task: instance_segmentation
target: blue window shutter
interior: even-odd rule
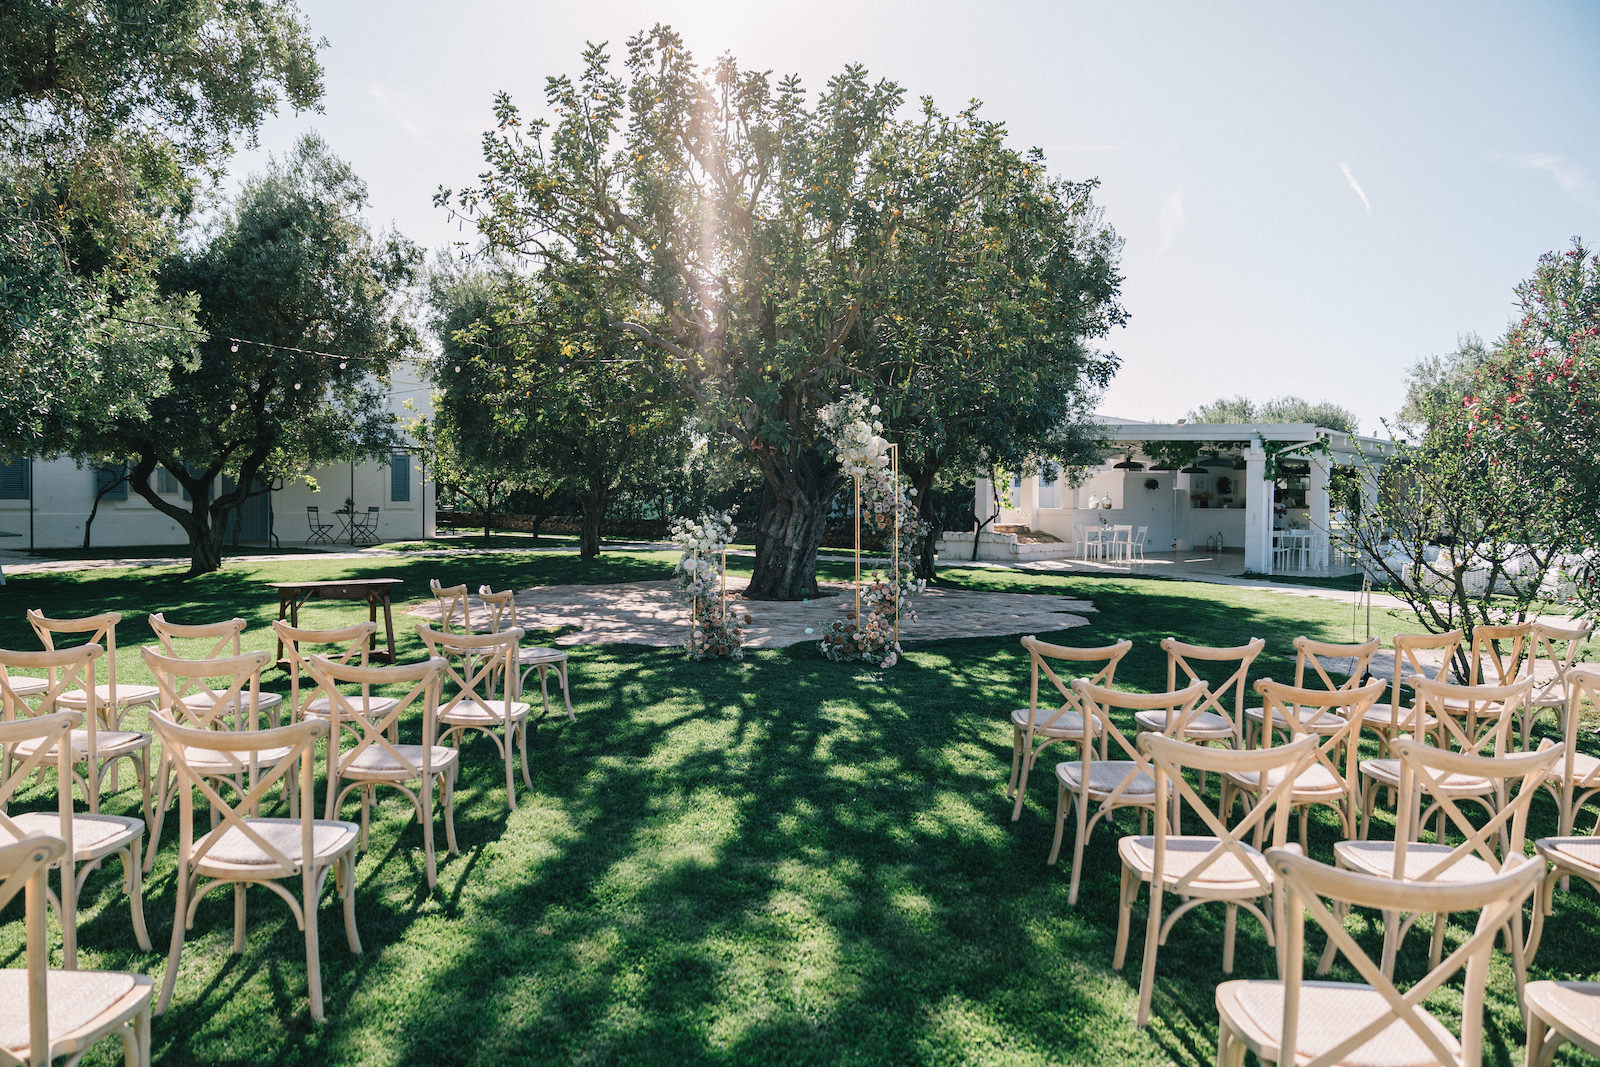
[[[395,454],[390,457],[391,483],[391,502],[409,502],[411,498],[410,491],[410,456],[406,454]]]
[[[95,490],[105,500],[128,500],[128,485],[124,474],[125,468],[118,466],[112,467],[95,467]],[[106,489],[121,478],[114,488]]]
[[[29,457],[12,454],[0,454],[0,499],[29,499],[31,495],[31,461]]]

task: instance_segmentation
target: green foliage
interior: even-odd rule
[[[1430,413],[1461,403],[1465,397],[1475,391],[1478,373],[1491,360],[1491,351],[1475,333],[1459,337],[1455,351],[1442,356],[1432,355],[1421,360],[1408,371],[1405,404],[1397,414],[1396,421],[1401,430],[1419,430],[1427,425]]]
[[[1341,430],[1353,434],[1359,432],[1359,418],[1351,411],[1331,402],[1312,402],[1293,395],[1269,399],[1258,404],[1241,394],[1230,398],[1221,398],[1193,409],[1185,416],[1189,421],[1203,423],[1308,423],[1328,429]]]
[[[890,431],[904,434],[928,481],[949,464],[964,465],[988,448],[1024,455],[1052,440],[1073,449],[1085,391],[1104,383],[1113,365],[1083,343],[1123,319],[1115,300],[1117,242],[1091,205],[1091,185],[1050,181],[1039,158],[1005,149],[1002,128],[969,110],[949,119],[925,101],[917,118],[900,119],[904,91],[851,65],[810,102],[798,79],[742,70],[730,55],[700,69],[675,32],[660,26],[629,40],[623,81],[600,46],[586,50],[582,75],[548,79],[546,97],[555,121],[525,119],[505,94],[495,102],[496,127],[484,137],[488,169],[478,187],[438,196],[472,216],[489,247],[535,258],[555,282],[601,312],[612,333],[667,358],[680,395],[694,401],[707,426],[752,453],[766,480],[752,596],[783,599],[815,593],[815,556],[827,503],[840,483],[838,467],[819,444],[814,414],[852,384],[892,393]],[[1042,405],[1019,419],[1008,406]]]

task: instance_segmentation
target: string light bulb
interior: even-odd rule
[[[231,346],[231,352],[237,353],[239,349],[239,344],[235,341]]]
[[[297,391],[301,390],[302,386],[302,383],[298,381],[294,383],[294,389]]]

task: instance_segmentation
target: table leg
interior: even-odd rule
[[[392,619],[390,594],[385,590],[379,594],[382,600],[384,614],[389,660],[390,664],[396,663],[395,637]]]
[[[280,599],[278,619],[281,621],[286,617],[288,603],[290,596],[287,590],[280,590]],[[284,647],[281,634],[277,642],[277,652],[274,663],[282,662],[284,658]]]

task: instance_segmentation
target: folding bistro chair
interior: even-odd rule
[[[333,536],[334,524],[321,522],[319,507],[314,505],[309,505],[306,509],[310,535],[306,544],[333,544]]]

